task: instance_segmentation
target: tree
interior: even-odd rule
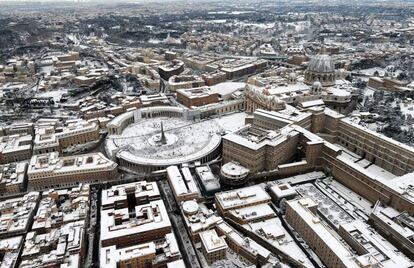
[[[408,80],[408,76],[405,72],[401,72],[401,74],[400,72],[397,78],[399,80]]]

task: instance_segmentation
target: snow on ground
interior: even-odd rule
[[[366,87],[364,90],[364,96],[373,97],[373,95],[375,91],[375,90],[369,87]]]
[[[255,23],[241,22],[237,22],[236,24],[244,26],[248,26],[255,27],[262,29],[269,29],[273,27],[274,27],[275,24],[273,23]]]
[[[385,75],[385,71],[386,72],[384,68],[376,67],[372,67],[374,68],[365,69],[358,71],[359,73],[364,74],[368,76],[374,76],[374,73],[377,71],[379,75],[380,77],[381,75],[381,77]]]
[[[48,97],[52,97],[56,103],[57,102],[61,99],[61,98],[63,94],[67,94],[67,89],[59,89],[61,90],[57,90],[44,92],[37,94],[38,97],[43,97],[47,98]]]
[[[245,125],[245,119],[247,115],[247,114],[243,112],[238,112],[240,113],[234,113],[229,115],[225,115],[215,119],[213,120],[220,125],[225,131],[232,132]]]
[[[51,73],[54,69],[55,68],[51,65],[46,65],[48,66],[42,66],[40,69],[40,73],[44,73],[48,75],[52,74]]]
[[[404,114],[408,115],[409,113],[413,118],[414,116],[414,102],[412,101],[406,103],[402,102],[400,104],[401,112]]]
[[[247,83],[241,82],[224,82],[222,83],[221,83],[211,86],[211,91],[219,93],[221,95],[228,95],[233,93],[238,90],[244,89],[246,84]]]
[[[208,146],[212,142],[216,142],[212,138],[213,135],[222,131],[221,127],[213,120],[204,121],[196,123],[178,118],[163,118],[144,119],[128,127],[123,131],[121,139],[113,140],[118,147],[131,146],[134,155],[138,155],[156,159],[170,159],[193,154],[200,151]],[[165,145],[161,146],[154,145],[153,138],[159,138],[161,127],[161,122],[163,122],[164,132],[172,139],[174,135],[174,142],[169,142]]]

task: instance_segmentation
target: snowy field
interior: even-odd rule
[[[238,129],[243,126],[244,126],[245,119],[247,115],[246,113],[242,112],[238,113],[236,113],[228,115],[223,116],[213,120],[218,123],[225,131],[232,132]]]
[[[44,92],[37,94],[38,97],[42,97],[46,98],[51,97],[53,98],[55,102],[58,102],[61,98],[63,94],[67,94],[67,89],[59,89],[61,90],[56,90]]]
[[[150,158],[165,159],[175,158],[190,155],[201,150],[206,147],[212,142],[217,141],[211,138],[221,132],[222,128],[213,120],[198,122],[187,121],[179,118],[170,118],[162,117],[160,118],[155,118],[142,120],[126,128],[119,139],[115,139],[114,143],[119,147],[129,146],[131,153],[138,156]],[[168,139],[174,140],[165,145],[158,146],[154,144],[153,140],[160,137],[161,122],[163,122],[164,131]]]

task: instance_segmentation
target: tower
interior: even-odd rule
[[[161,135],[160,140],[161,144],[165,145],[167,142],[163,127],[163,122],[161,122]]]

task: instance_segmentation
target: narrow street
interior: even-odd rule
[[[168,181],[164,180],[158,182],[159,189],[162,197],[166,206],[173,229],[179,245],[182,256],[187,266],[193,268],[201,268],[201,266],[193,244],[188,234],[176,203],[168,183]]]

